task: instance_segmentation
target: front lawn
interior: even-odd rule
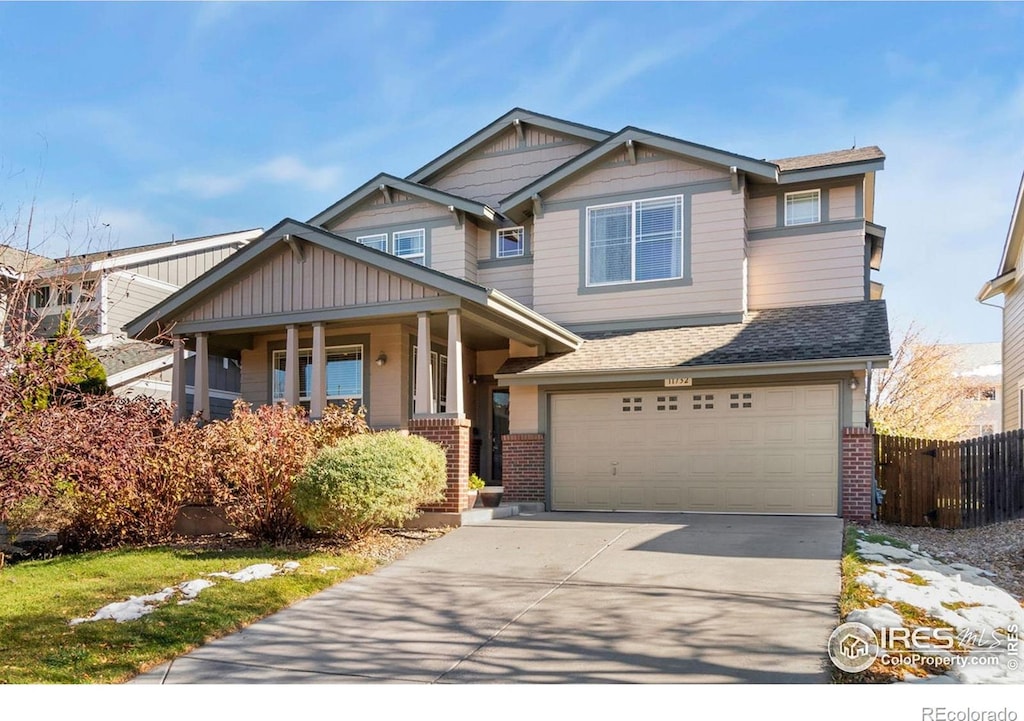
[[[372,571],[377,562],[354,552],[318,552],[271,549],[198,550],[164,547],[105,551],[17,564],[0,570],[0,683],[110,683],[124,681],[137,673],[233,631],[353,575]],[[193,603],[178,606],[173,599],[142,619],[121,623],[108,620],[69,626],[70,619],[91,616],[104,605],[153,592],[215,572],[235,572],[255,563],[282,564],[291,560],[301,564],[295,572],[242,584],[225,578],[211,578],[217,585],[202,592]]]

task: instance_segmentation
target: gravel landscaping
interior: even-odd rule
[[[901,526],[874,522],[864,529],[871,533],[882,534],[909,544],[918,544],[920,549],[947,563],[965,563],[994,573],[993,582],[1011,594],[1019,601],[1024,599],[1024,518],[975,529],[953,530]]]

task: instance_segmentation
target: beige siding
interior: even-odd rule
[[[747,208],[747,220],[748,228],[753,229],[776,227],[777,223],[777,200],[775,196],[768,196],[764,197],[749,198]]]
[[[335,224],[328,226],[329,230],[354,240],[360,229],[372,228],[407,222],[409,229],[416,229],[416,222],[448,216],[447,208],[434,203],[410,197],[396,191],[391,191],[392,203],[386,203],[381,193],[375,193],[362,203],[357,210],[351,212]],[[357,232],[348,233],[349,229]]]
[[[367,326],[327,328],[327,337],[361,335],[370,337],[369,344],[363,346],[363,362],[369,369],[369,386],[367,396],[367,420],[374,428],[397,428],[407,424],[411,375],[409,337],[413,329],[397,324]],[[273,353],[268,348],[268,344],[285,342],[284,332],[257,336],[251,350],[243,350],[241,358],[241,396],[254,406],[271,403],[270,375]],[[308,327],[301,327],[298,346],[305,349],[312,346],[312,330]],[[389,357],[385,366],[377,366],[373,361],[382,350]]]
[[[533,291],[533,265],[509,265],[481,269],[478,273],[478,280],[479,284],[489,288],[494,288],[508,295],[521,303],[532,307],[534,298]]]
[[[476,246],[476,256],[478,260],[486,260],[491,259],[492,255],[491,236],[491,231],[481,228],[475,228]]]
[[[450,193],[495,206],[502,199],[591,147],[591,143],[568,139],[544,130],[527,127],[524,145],[520,146],[516,133],[511,129],[497,138],[489,145],[468,156],[464,161],[443,175],[430,181],[430,185]]]
[[[856,192],[854,186],[845,186],[841,187],[836,187],[829,190],[829,220],[831,221],[855,219],[857,217],[856,210]]]
[[[580,214],[583,210],[548,212],[535,221],[535,235],[539,239],[534,248],[534,308],[557,322],[565,324],[715,313],[741,312],[743,299],[744,213],[743,195],[726,190],[694,195],[692,200],[690,273],[693,285],[648,289],[638,284],[635,289],[580,294]]]
[[[509,406],[509,433],[539,433],[539,392],[537,386],[514,385],[509,388],[510,393]]]
[[[307,243],[305,247],[305,262],[298,262],[289,248],[282,248],[263,263],[190,310],[183,319],[189,321],[235,318],[329,308],[354,306],[420,299],[439,295],[439,291]]]
[[[131,272],[150,277],[180,287],[195,279],[234,253],[236,249],[230,246],[222,246],[175,257],[128,267]]]
[[[566,187],[547,197],[548,200],[557,201],[582,198],[613,193],[624,193],[639,190],[698,182],[720,180],[729,178],[728,172],[723,169],[702,165],[676,157],[639,149],[637,165],[631,165],[624,151],[611,157],[608,162],[597,165]]]
[[[476,236],[475,227],[467,223],[460,228],[450,227],[432,229],[430,236],[430,264],[432,268],[476,283],[477,275]]]
[[[1003,430],[1014,430],[1022,427],[1019,411],[1019,396],[1018,385],[1024,378],[1024,289],[1020,284],[1016,284],[1006,292],[1003,317],[1003,364],[1002,368],[1003,408]]]
[[[864,230],[856,230],[756,240],[748,243],[748,293],[749,307],[753,310],[765,308],[834,303],[865,300]]]
[[[173,287],[162,287],[150,282],[145,278],[123,271],[118,271],[107,276],[105,283],[106,290],[107,332],[120,334],[124,325],[153,307],[174,292]]]

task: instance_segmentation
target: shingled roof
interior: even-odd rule
[[[780,159],[771,161],[779,167],[780,171],[784,172],[798,170],[802,170],[860,162],[884,159],[886,154],[877,146],[867,146],[860,148],[855,148]]]
[[[534,358],[511,358],[504,363],[497,374],[539,375],[703,367],[707,366],[889,357],[891,353],[885,301],[880,300],[828,305],[773,309],[749,312],[741,323],[649,330],[580,334],[586,341],[577,351]]]

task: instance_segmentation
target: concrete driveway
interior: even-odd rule
[[[462,527],[372,575],[354,578],[137,678],[136,682],[164,683],[515,682],[742,682],[763,683],[826,682],[829,678],[826,642],[836,622],[836,602],[840,586],[841,521],[837,518],[666,514],[545,513]]]

